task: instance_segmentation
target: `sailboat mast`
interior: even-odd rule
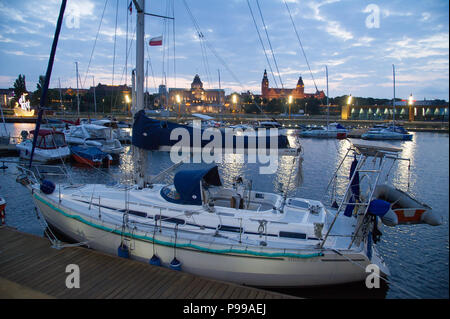
[[[94,102],[94,115],[96,116],[97,109],[96,98],[95,83],[95,79],[93,75],[93,86]]]
[[[328,131],[329,123],[329,96],[328,79],[328,69],[326,65],[326,77],[327,93],[327,129]]]
[[[136,91],[136,98],[133,104],[134,105],[133,112],[133,118],[136,113],[144,109],[144,55],[145,33],[145,0],[133,0],[137,12],[136,33],[136,79],[135,83]],[[147,154],[146,150],[133,146],[133,157],[135,165],[134,174],[134,179],[139,188],[144,188],[146,183],[145,172],[146,174],[147,160]]]
[[[79,117],[80,114],[80,106],[79,93],[79,89],[78,78],[79,80],[78,71],[78,62],[75,62],[76,66],[76,75],[77,79],[76,84],[77,82],[77,113]]]
[[[394,64],[392,65],[393,69],[393,128],[395,125],[395,68]]]

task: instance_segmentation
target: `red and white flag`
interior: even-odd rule
[[[160,37],[155,37],[150,39],[149,45],[152,46],[161,46],[162,44],[162,42],[163,36],[158,36]]]
[[[130,3],[128,7],[128,9],[130,13],[131,16],[132,12],[132,1],[130,1]]]

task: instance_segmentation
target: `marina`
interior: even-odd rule
[[[213,29],[202,30],[187,0],[179,3],[193,24],[196,35],[200,44],[205,75],[197,69],[189,88],[177,85],[175,14],[176,1],[131,0],[119,20],[119,0],[116,4],[114,34],[108,42],[113,44],[112,85],[96,84],[97,66],[90,68],[105,15],[114,16],[106,0],[83,82],[79,72],[79,61],[75,61],[76,88],[63,88],[51,89],[52,77],[62,63],[56,52],[67,50],[67,17],[74,13],[66,0],[61,1],[45,75],[40,75],[36,92],[27,91],[23,73],[14,81],[14,90],[1,90],[1,111],[0,188],[0,298],[160,299],[231,299],[350,298],[417,299],[448,298],[448,148],[448,102],[439,98],[416,100],[411,92],[405,96],[405,80],[409,75],[401,62],[399,71],[391,61],[393,98],[367,98],[344,95],[332,97],[334,90],[342,92],[343,78],[354,79],[350,74],[331,72],[331,96],[327,68],[341,66],[330,55],[327,62],[311,68],[290,8],[300,4],[283,1],[311,79],[299,76],[295,86],[290,85],[299,69],[280,72],[278,65],[288,59],[273,49],[268,30],[259,0],[235,4],[246,4],[266,59],[259,95],[242,84],[209,40]],[[118,21],[127,27],[118,37],[125,39],[125,58],[120,85],[115,82]],[[218,68],[218,88],[211,84],[208,50],[227,72],[225,88]],[[155,46],[162,54],[161,85],[157,86],[150,58],[158,57]],[[381,83],[375,96],[386,96],[387,83]],[[369,87],[358,82],[353,84],[358,95]],[[162,22],[164,36],[158,36],[153,30]],[[155,95],[148,92],[148,80],[153,78]],[[328,2],[314,7],[316,17]],[[166,12],[148,13],[160,4]],[[86,87],[87,75],[92,76],[92,87]],[[380,78],[391,79],[376,68]],[[283,85],[282,75],[291,79]],[[83,58],[81,46],[76,53]],[[258,29],[264,29],[265,41]],[[80,289],[80,271],[84,280]]]

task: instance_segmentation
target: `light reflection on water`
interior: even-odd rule
[[[317,289],[303,289],[289,292],[300,296],[339,297],[371,297],[375,295],[382,298],[412,298],[397,286],[404,288],[423,298],[448,298],[449,243],[448,238],[449,194],[449,134],[425,133],[414,133],[413,142],[394,141],[386,143],[371,142],[371,144],[387,145],[402,148],[401,157],[411,158],[410,172],[408,172],[408,162],[401,161],[393,167],[390,177],[396,187],[407,191],[408,174],[410,175],[409,191],[414,197],[430,206],[444,217],[444,225],[435,227],[427,225],[405,225],[394,227],[381,226],[383,236],[377,245],[391,271],[390,281],[394,284],[386,288],[385,292],[372,292],[368,294],[366,289],[359,284],[337,288]],[[293,186],[294,177],[297,169],[297,163],[293,163],[291,156],[280,158],[278,168],[275,174],[267,175],[259,175],[259,164],[243,162],[248,158],[243,155],[225,155],[223,162],[218,164],[223,183],[227,187],[231,186],[236,176],[252,180],[253,189],[270,192],[277,191],[279,183],[290,191],[290,196],[304,197],[323,201],[330,205],[329,197],[324,194],[330,178],[345,154],[349,145],[347,140],[313,139],[302,139],[301,144],[304,150],[303,173],[303,184],[298,189]],[[0,192],[7,200],[7,223],[26,232],[42,235],[42,230],[37,223],[30,195],[25,188],[14,182],[14,165],[10,164],[6,172],[0,172],[1,184]],[[134,164],[128,145],[119,165],[106,169],[94,169],[67,165],[75,181],[86,183],[106,183],[117,182],[130,183]],[[147,173],[154,175],[172,166],[169,153],[150,152]],[[21,131],[33,129],[33,124],[8,124],[13,136],[19,136]],[[171,172],[161,182],[170,183],[175,173]],[[343,194],[345,190],[345,183],[338,183],[338,193]],[[344,171],[348,172],[350,168],[350,161],[345,161]],[[361,140],[354,139],[355,143],[367,143]],[[194,168],[205,164],[193,164]],[[183,164],[178,170],[187,166]],[[290,185],[289,177],[292,173]]]

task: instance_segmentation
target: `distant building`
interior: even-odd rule
[[[111,96],[114,92],[114,95],[119,94],[125,95],[126,94],[131,94],[131,89],[129,86],[125,85],[106,85],[99,83],[96,87],[91,87],[88,92],[93,94],[95,88],[95,93],[97,98],[102,98],[106,96]],[[77,89],[73,89],[73,92],[76,94]],[[81,93],[81,88],[80,90],[80,95]]]
[[[301,76],[300,76],[296,86],[296,88],[290,89],[286,89],[270,88],[266,70],[265,69],[264,73],[261,86],[261,97],[269,100],[283,98],[287,98],[291,96],[295,99],[301,99],[315,97],[313,98],[321,99],[325,97],[324,91],[318,91],[315,93],[304,93],[304,83]]]
[[[0,105],[2,105],[2,107],[8,106],[9,105],[9,101],[14,97],[14,89],[12,88],[8,89],[0,89]]]
[[[223,108],[225,100],[225,91],[221,89],[204,89],[203,84],[198,74],[196,74],[191,85],[191,89],[179,88],[169,88],[169,104],[175,110],[181,109],[185,112],[195,113],[196,112],[221,112]],[[179,100],[176,99],[178,95]]]

